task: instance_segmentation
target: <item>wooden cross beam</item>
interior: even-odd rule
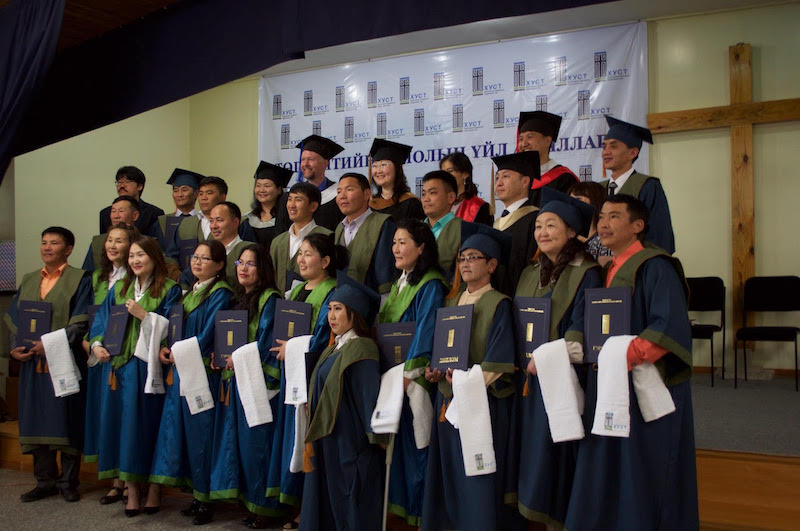
[[[740,43],[729,48],[730,98],[731,104],[727,106],[648,114],[648,126],[654,134],[727,127],[731,129],[732,273],[733,324],[735,329],[742,325],[743,285],[747,278],[755,275],[753,144],[753,124],[800,120],[800,98],[752,103],[752,69],[750,44]]]

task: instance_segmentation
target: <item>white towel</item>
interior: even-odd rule
[[[288,340],[285,346],[285,351],[284,370],[286,383],[284,400],[285,404],[298,405],[303,404],[307,402],[307,388],[306,357],[312,336],[310,335],[296,336]]]
[[[65,329],[64,328],[42,335],[41,339],[45,354],[51,379],[56,397],[65,397],[79,392],[81,376],[71,351]]]
[[[377,402],[371,418],[371,427],[374,433],[379,434],[398,432],[403,402],[404,393],[403,384],[403,364],[399,364],[384,373],[381,377],[381,383]]]
[[[238,394],[243,407],[248,426],[252,427],[272,422],[273,418],[259,352],[257,342],[251,342],[235,350],[231,357],[233,362]]]
[[[415,441],[417,449],[424,449],[429,445],[432,423],[434,414],[432,405],[428,391],[422,386],[413,380],[405,391],[409,398],[409,404],[412,414],[412,423]]]
[[[457,412],[469,412],[465,416],[464,420],[458,419],[458,427],[466,476],[472,476],[490,474],[496,472],[497,467],[493,445],[492,430],[487,393],[482,370],[480,365],[475,365],[467,371],[456,370],[453,374],[453,399],[451,403],[456,405]]]
[[[199,345],[196,337],[191,337],[187,339],[175,342],[171,349],[171,356],[175,363],[175,369],[178,373],[180,382],[179,395],[185,397],[187,404],[192,415],[214,408],[214,398],[210,390],[208,378]]]
[[[295,424],[294,439],[292,455],[289,468],[290,472],[295,473],[303,472],[303,455],[305,444],[305,438],[309,423],[309,419],[306,406],[303,404],[295,406]]]
[[[597,435],[621,437],[630,437],[630,406],[627,361],[627,352],[630,342],[637,336],[625,335],[608,338],[598,357],[598,365],[597,402],[592,433]],[[632,370],[632,377],[637,398],[643,418],[647,423],[675,410],[674,403],[656,367],[649,363],[643,363]]]
[[[582,439],[585,434],[581,416],[584,404],[584,393],[578,382],[577,375],[571,365],[567,345],[563,338],[540,345],[533,353],[539,384],[549,425],[551,436],[554,443]]]
[[[147,363],[147,375],[144,392],[148,394],[164,394],[165,390],[162,372],[162,366],[159,356],[162,341],[166,338],[169,325],[168,319],[154,312],[148,312],[142,322],[134,353],[134,356]]]

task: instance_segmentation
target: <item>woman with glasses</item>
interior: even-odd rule
[[[411,153],[412,146],[381,139],[375,139],[370,150],[370,156],[372,160],[370,169],[373,189],[373,195],[370,199],[369,206],[372,210],[390,215],[397,221],[407,218],[423,220],[425,217],[420,200],[410,190],[403,169],[403,165]]]
[[[277,499],[266,498],[266,480],[276,421],[249,427],[237,390],[232,360],[228,359],[222,370],[219,398],[215,408],[211,480],[211,499],[236,499],[251,513],[244,522],[251,528],[263,528],[267,523],[262,517],[278,517],[286,513]],[[271,352],[276,301],[280,297],[275,285],[274,269],[266,248],[257,244],[250,244],[244,248],[236,261],[236,309],[248,311],[248,341],[257,343],[266,382],[273,420],[277,414],[280,371],[278,361]]]
[[[214,413],[213,409],[191,414],[185,397],[180,394],[181,378],[168,347],[162,347],[160,354],[161,362],[170,367],[165,380],[166,387],[165,400],[150,481],[164,485],[192,487],[193,499],[191,506],[181,512],[186,516],[194,516],[193,524],[203,524],[210,513],[208,506]],[[214,344],[215,315],[217,311],[227,309],[233,295],[232,290],[225,280],[226,255],[224,246],[219,241],[211,240],[197,246],[190,260],[191,271],[197,280],[182,301],[184,316],[183,337],[178,339],[196,337],[203,363],[209,368]],[[212,396],[217,396],[219,388],[219,376],[208,370],[207,377]]]

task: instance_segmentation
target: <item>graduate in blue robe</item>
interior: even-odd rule
[[[211,499],[238,500],[252,515],[246,523],[257,525],[259,516],[277,517],[283,515],[286,509],[276,499],[266,498],[266,481],[276,421],[249,428],[237,390],[232,361],[228,359],[228,364],[222,371],[218,400],[215,407],[211,477]],[[260,245],[252,244],[244,248],[236,264],[238,309],[247,309],[250,317],[248,328],[248,340],[257,342],[274,420],[277,412],[280,370],[278,361],[272,351],[275,304],[280,296],[274,286],[274,272],[267,250]],[[194,520],[206,521],[201,512]]]
[[[309,234],[303,241],[297,254],[297,264],[304,282],[296,286],[289,295],[290,300],[305,302],[312,305],[312,336],[306,356],[307,371],[309,375],[320,354],[329,346],[331,331],[328,321],[328,304],[336,286],[336,271],[344,267],[347,261],[347,251],[343,247],[334,245],[332,235],[320,234]],[[270,458],[267,485],[267,496],[278,497],[281,503],[296,507],[300,507],[303,485],[303,472],[290,472],[290,465],[294,447],[296,407],[285,403],[286,391],[285,368],[281,362],[281,383],[276,421],[275,440]],[[277,357],[281,360],[285,359],[285,349],[276,346]]]
[[[586,251],[586,246],[576,236],[587,236],[595,210],[591,206],[545,186],[541,191],[541,208],[535,224],[534,236],[540,246],[536,263],[523,270],[516,292],[517,297],[539,297],[551,299],[551,321],[548,341],[566,338],[570,359],[581,381],[585,380],[585,367],[582,362],[585,301],[584,289],[601,287],[600,267]],[[535,364],[521,356],[518,372],[515,417],[519,423],[519,455],[518,506],[520,513],[529,520],[545,523],[552,528],[562,529],[571,492],[578,446],[578,441],[553,442],[538,377],[529,371],[535,371]],[[559,273],[557,264],[565,264]]]
[[[129,494],[126,515],[135,516],[143,507],[150,513],[159,507],[158,489],[151,484],[147,505],[141,502],[139,484],[148,482],[164,398],[163,394],[145,394],[144,389],[147,376],[147,363],[133,356],[138,338],[142,320],[149,311],[166,317],[171,306],[181,298],[180,287],[167,277],[166,263],[156,241],[142,236],[131,244],[128,262],[129,270],[123,282],[117,282],[97,311],[91,330],[90,350],[103,365],[102,379],[107,385],[103,388],[98,453],[98,475],[100,479],[117,477],[128,482]],[[120,354],[112,358],[103,344],[106,328],[112,305],[125,304],[130,313]]]
[[[382,503],[385,451],[377,444],[385,442],[383,437],[371,433],[370,420],[377,401],[380,382],[378,347],[369,336],[368,324],[373,321],[379,305],[379,296],[369,288],[340,273],[336,290],[330,300],[328,318],[332,332],[337,335],[335,342],[323,352],[312,374],[309,392],[310,423],[307,434],[304,461],[305,478],[300,518],[300,529],[312,531],[355,529],[380,529],[382,517]]]
[[[605,201],[597,227],[603,244],[612,250],[615,257],[606,273],[605,286],[610,287],[632,286],[631,334],[637,335],[628,349],[630,414],[630,433],[628,438],[598,436],[590,433],[597,399],[597,371],[588,371],[584,418],[588,436],[580,442],[573,487],[565,526],[570,530],[609,529],[673,529],[690,530],[699,528],[693,419],[690,387],[691,365],[691,334],[687,308],[687,290],[680,263],[662,250],[644,248],[639,239],[647,220],[647,208],[641,201],[623,193]],[[652,362],[659,370],[676,407],[674,412],[651,422],[644,423],[630,375],[630,368],[644,361]]]
[[[409,387],[417,386],[426,394],[432,409],[431,384],[424,378],[425,368],[430,365],[437,308],[442,306],[447,290],[444,274],[440,267],[436,240],[428,224],[412,218],[398,221],[398,227],[394,239],[395,267],[402,271],[400,279],[394,283],[388,297],[379,314],[379,323],[414,322],[416,327],[414,335],[404,366],[404,377]],[[388,511],[405,519],[409,525],[420,526],[428,449],[426,445],[420,449],[414,435],[413,414],[407,394],[403,400],[399,429],[395,437],[390,471],[389,486]]]
[[[86,360],[80,350],[81,340],[87,328],[87,307],[91,300],[91,282],[88,274],[67,264],[67,260],[74,247],[74,234],[64,227],[49,227],[43,231],[40,250],[44,268],[25,275],[19,288],[12,300],[4,319],[13,336],[9,355],[20,362],[18,402],[19,406],[19,440],[22,452],[33,456],[34,475],[37,481],[35,488],[21,495],[21,502],[32,502],[60,492],[66,501],[77,501],[80,497],[77,491],[81,449],[83,445],[86,368]],[[43,346],[39,338],[24,340],[19,326],[30,326],[29,321],[21,322],[20,305],[22,301],[50,304],[50,322],[46,325],[50,332],[64,328],[72,353],[76,364],[82,379],[79,392],[60,398],[56,398]],[[62,470],[59,475],[57,460],[59,451]]]
[[[497,471],[486,475],[466,476],[459,433],[443,416],[452,398],[451,374],[426,369],[426,380],[438,383],[425,480],[422,520],[422,530],[461,529],[517,529],[522,523],[516,508],[516,462],[514,458],[513,400],[514,388],[512,379],[516,350],[511,299],[491,287],[490,278],[500,259],[506,258],[510,242],[506,234],[480,225],[479,232],[467,238],[460,248],[459,273],[467,287],[459,296],[447,301],[448,306],[474,304],[469,357],[470,366],[479,362],[489,383],[487,393]]]
[[[165,400],[150,478],[151,482],[173,486],[191,486],[193,491],[193,505],[185,511],[194,517],[200,503],[209,501],[209,487],[214,421],[215,417],[213,409],[208,410],[192,415],[184,397],[180,396],[180,374],[175,366],[171,365],[165,380],[166,387]],[[198,281],[183,298],[184,318],[183,336],[175,340],[196,337],[206,367],[210,367],[210,359],[214,346],[215,315],[217,311],[227,309],[233,295],[231,288],[224,280],[226,257],[224,245],[215,241],[199,244],[193,254],[201,258],[191,260],[192,270]],[[212,396],[217,396],[219,389],[219,374],[208,369],[209,386]],[[165,346],[161,351],[162,361],[170,363],[169,349]],[[202,260],[205,256],[212,260]]]

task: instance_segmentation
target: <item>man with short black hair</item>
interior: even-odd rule
[[[121,195],[114,199],[111,205],[109,214],[111,223],[110,227],[119,224],[123,224],[133,227],[140,216],[139,203],[136,199],[130,196]],[[86,254],[82,269],[91,273],[102,264],[102,257],[105,252],[104,244],[108,233],[107,232],[93,236]],[[156,233],[147,233],[146,235],[158,238],[161,233],[158,225],[153,225],[149,228],[156,230]]]
[[[82,352],[81,341],[87,329],[87,309],[91,301],[91,277],[85,271],[69,266],[67,260],[74,249],[74,233],[62,227],[50,227],[42,231],[40,249],[43,267],[25,275],[4,319],[12,334],[10,356],[20,362],[19,391],[19,439],[23,454],[33,455],[33,470],[38,484],[34,489],[21,495],[21,502],[35,501],[60,492],[66,501],[74,502],[81,498],[77,490],[83,439],[85,407],[86,357]],[[29,345],[23,344],[21,326],[32,327],[31,321],[23,318],[21,303],[25,301],[40,303],[49,303],[50,321],[38,327],[54,332],[64,328],[67,338],[61,346],[61,355],[71,356],[81,376],[80,392],[59,398],[56,397],[42,340],[35,340]],[[57,454],[61,452],[61,474],[58,473]],[[48,356],[57,354],[48,350]]]
[[[208,176],[200,179],[198,191],[198,202],[199,210],[195,216],[189,216],[182,220],[174,234],[172,240],[167,243],[166,256],[178,262],[181,269],[189,269],[189,258],[198,243],[206,241],[211,236],[210,218],[210,212],[215,205],[226,200],[228,189],[227,183],[219,177],[213,176]]]
[[[144,202],[141,198],[146,180],[144,173],[138,168],[134,166],[123,166],[116,171],[115,184],[119,196],[128,196],[132,197],[139,202],[139,208],[140,216],[136,222],[136,226],[142,234],[152,234],[155,230],[151,227],[156,224],[159,216],[165,214],[162,209],[154,205]],[[99,212],[99,233],[106,233],[111,224],[110,217],[110,207],[106,207]]]

